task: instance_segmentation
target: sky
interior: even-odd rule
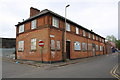
[[[119,0],[0,0],[0,37],[9,38],[15,38],[16,36],[16,29],[15,25],[19,23],[17,22],[22,22],[23,20],[29,18],[30,13],[30,7],[32,7],[36,8],[40,10],[48,9],[63,16],[65,16],[65,6],[69,4],[70,5],[67,9],[67,18],[90,30],[92,29],[93,31],[94,32],[104,37],[105,37],[108,35],[114,35],[117,39],[118,37],[118,4]]]

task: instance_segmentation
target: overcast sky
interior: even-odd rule
[[[71,4],[70,5],[67,9],[67,18],[90,30],[92,29],[94,32],[104,37],[105,37],[108,35],[114,35],[117,39],[118,37],[118,1],[120,0],[0,0],[0,37],[11,38],[15,38],[16,36],[16,30],[15,26],[17,23],[22,21],[22,19],[26,19],[29,18],[30,7],[34,7],[39,9],[40,10],[47,9],[52,10],[52,11],[61,15],[64,16],[64,9],[67,4]]]

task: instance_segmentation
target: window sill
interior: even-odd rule
[[[59,48],[57,51],[61,51]]]
[[[87,52],[87,50],[85,51],[81,51],[83,52]]]
[[[51,51],[55,51],[55,49],[51,49]]]
[[[76,51],[82,51],[80,50],[73,50]]]
[[[19,50],[17,51],[19,52],[23,52],[25,51]]]
[[[36,52],[38,50],[31,50],[31,52]]]

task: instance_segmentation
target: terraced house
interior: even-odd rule
[[[48,62],[55,62],[62,61],[63,59],[63,55],[62,51],[63,51],[62,43],[63,39],[62,35],[63,29],[64,31],[65,18],[47,9],[41,11],[35,8],[31,7],[30,10],[30,17],[22,22],[19,22],[16,26],[16,49],[17,59],[33,60],[37,61]],[[64,57],[67,59],[76,59],[89,57],[106,54],[105,51],[105,38],[97,34],[92,31],[87,29],[80,25],[72,21],[67,19],[66,30],[66,53],[64,53]],[[38,46],[40,40],[44,41],[44,46],[42,52],[41,54],[41,47]]]

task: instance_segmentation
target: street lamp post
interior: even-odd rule
[[[66,52],[66,15],[67,7],[71,6],[70,5],[66,5],[68,6],[65,6],[65,26],[63,27],[62,38],[62,58],[64,62],[66,59],[66,54],[65,56]]]

